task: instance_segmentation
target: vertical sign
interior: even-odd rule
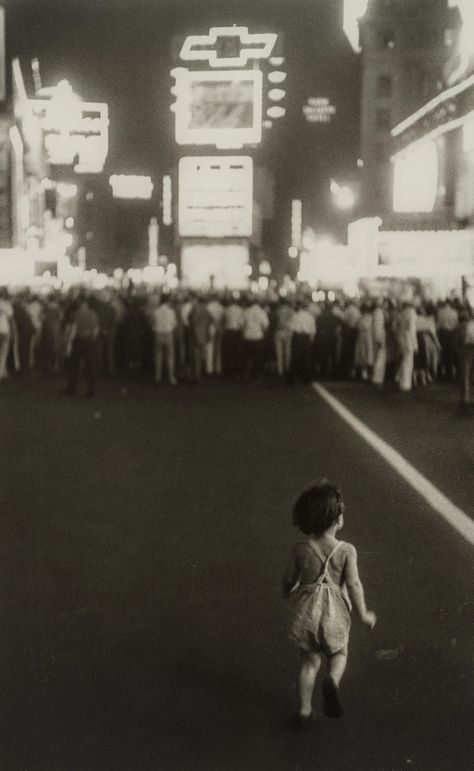
[[[5,10],[2,4],[0,7],[0,103],[6,99],[6,55],[5,40],[6,36],[5,25]]]

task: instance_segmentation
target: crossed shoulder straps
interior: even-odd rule
[[[323,569],[318,579],[318,581],[321,579],[328,579],[328,577],[332,584],[332,580],[328,570],[330,561],[333,556],[338,549],[342,545],[342,541],[338,542],[335,547],[327,558],[325,557],[317,546],[309,541],[306,542],[309,546],[319,558],[323,564]]]

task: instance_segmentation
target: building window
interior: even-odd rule
[[[383,30],[379,30],[378,37],[378,47],[380,50],[391,49],[395,48],[395,34],[393,30],[381,29]]]
[[[377,130],[384,131],[391,129],[391,114],[390,110],[386,109],[376,109],[376,126]]]
[[[383,98],[390,98],[392,95],[392,76],[383,74],[378,76],[377,81],[377,96]]]

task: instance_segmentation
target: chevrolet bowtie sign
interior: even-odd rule
[[[181,50],[180,58],[184,61],[208,62],[211,68],[228,68],[245,67],[251,60],[265,59],[269,58],[276,42],[277,35],[272,33],[258,34],[250,34],[247,27],[216,27],[210,29],[208,35],[193,35],[187,37]]]

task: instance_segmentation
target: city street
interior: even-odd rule
[[[156,387],[141,381],[101,383],[96,399],[60,397],[61,383],[32,377],[0,384],[1,628],[0,657],[2,692],[0,767],[5,771],[301,771],[354,769],[358,771],[462,771],[472,768],[474,707],[473,548],[309,387],[206,380],[201,386]],[[319,688],[313,701],[318,718],[311,730],[297,733],[290,723],[295,712],[298,653],[286,636],[288,602],[281,597],[281,576],[292,545],[299,537],[291,524],[291,505],[302,487],[322,475],[341,485],[346,503],[345,527],[340,537],[356,545],[368,606],[376,611],[379,623],[370,632],[353,617],[348,669],[342,687],[345,717],[333,721],[321,716]],[[326,384],[328,390],[400,453],[470,517],[474,517],[474,447],[472,418],[456,416],[457,390],[439,385],[407,395],[396,392],[376,393],[366,385]]]

